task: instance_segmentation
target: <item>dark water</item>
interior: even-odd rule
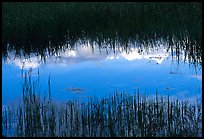
[[[107,97],[117,91],[129,93],[134,93],[139,89],[141,93],[145,93],[149,96],[154,95],[157,90],[160,95],[169,96],[173,99],[185,100],[192,101],[201,100],[202,92],[202,76],[201,21],[200,4],[187,4],[180,7],[175,4],[168,4],[152,6],[147,4],[147,10],[145,10],[145,5],[140,5],[140,13],[136,14],[129,14],[135,12],[134,6],[124,15],[116,16],[118,11],[110,12],[116,7],[108,8],[102,12],[101,17],[94,14],[89,16],[89,11],[82,16],[76,17],[68,15],[73,18],[63,17],[63,10],[55,16],[57,12],[50,13],[46,21],[46,16],[34,16],[35,12],[24,9],[28,15],[24,14],[24,18],[17,17],[18,11],[15,13],[7,9],[14,9],[19,6],[9,5],[4,4],[5,13],[3,17],[3,35],[2,68],[2,105],[6,105],[17,102],[21,98],[22,92],[22,71],[24,72],[32,69],[32,78],[35,80],[40,80],[39,92],[43,95],[44,91],[48,90],[48,80],[50,77],[51,83],[51,94],[54,100],[61,101],[65,101],[74,98],[81,99],[85,99],[89,97]],[[167,7],[171,7],[164,13],[159,15],[160,12],[151,13],[150,11],[159,7],[162,12]],[[84,7],[78,10],[78,15],[86,8]],[[51,20],[57,16],[57,20],[53,19],[54,23]],[[77,8],[75,4],[72,8]],[[175,8],[172,12],[171,8]],[[72,11],[65,11],[70,13]],[[23,13],[19,12],[19,15]]]

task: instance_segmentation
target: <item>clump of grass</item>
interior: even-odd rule
[[[129,95],[124,93],[116,92],[111,96],[99,100],[96,98],[91,98],[86,102],[80,102],[76,100],[70,101],[66,103],[58,104],[51,99],[51,94],[49,94],[50,98],[48,99],[37,96],[34,87],[36,87],[31,80],[29,73],[25,73],[23,89],[23,101],[16,109],[8,107],[2,111],[2,134],[5,136],[32,137],[103,137],[170,137],[197,137],[202,136],[202,102],[197,102],[197,104],[192,103],[188,103],[188,101],[183,101],[173,100],[159,96],[156,91],[155,97],[150,97],[140,94],[139,89],[134,95]],[[49,88],[50,86],[50,78],[49,80]]]

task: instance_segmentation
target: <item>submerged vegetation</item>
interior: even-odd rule
[[[28,57],[32,52],[43,57],[43,58],[47,57],[47,50],[49,50],[49,54],[56,55],[58,51],[64,48],[64,46],[73,49],[77,41],[96,43],[101,47],[112,47],[115,51],[117,43],[127,51],[129,47],[129,42],[138,42],[144,45],[146,50],[154,44],[157,43],[157,40],[163,39],[169,44],[170,50],[175,48],[177,56],[183,49],[185,52],[186,58],[193,63],[202,65],[202,51],[201,47],[202,27],[202,8],[201,3],[178,3],[168,2],[161,3],[147,3],[143,2],[139,3],[105,3],[101,2],[87,3],[78,3],[74,2],[68,3],[35,3],[37,2],[25,3],[21,2],[17,3],[5,3],[3,5],[2,23],[3,39],[3,49],[2,53],[4,57],[8,57],[8,52],[14,49],[16,57]]]
[[[65,103],[58,103],[52,100],[50,86],[50,78],[48,82],[48,98],[38,95],[37,86],[39,81],[32,81],[30,74],[29,72],[25,74],[22,89],[22,96],[23,94],[22,102],[12,108],[8,107],[2,110],[2,133],[4,136],[33,137],[46,137],[50,136],[63,137],[112,137],[116,136],[123,137],[163,137],[167,136],[176,137],[195,137],[202,136],[202,102],[192,103],[185,101],[171,100],[168,96],[168,98],[156,95],[154,98],[142,95],[138,92],[132,95],[117,92],[112,96],[103,99],[91,98],[86,101],[70,100]]]

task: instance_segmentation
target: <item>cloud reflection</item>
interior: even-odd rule
[[[88,42],[86,45],[78,43],[74,49],[73,50],[67,49],[59,51],[57,56],[48,56],[46,60],[46,64],[55,64],[65,66],[72,64],[76,64],[77,63],[87,61],[93,61],[114,60],[119,60],[124,59],[130,61],[145,59],[150,61],[154,61],[158,64],[160,64],[166,59],[170,56],[170,52],[167,50],[165,45],[161,47],[158,49],[152,48],[147,50],[149,51],[144,51],[144,49],[141,53],[141,47],[136,46],[131,44],[131,47],[128,52],[125,51],[121,51],[120,47],[117,47],[118,51],[113,51],[113,49],[109,48],[99,48],[99,46],[95,44],[96,45],[90,45]],[[28,59],[22,58],[12,58],[15,60],[11,60],[11,58],[7,60],[8,64],[14,63],[17,67],[26,69],[39,67],[44,62],[38,57],[36,56],[32,56]],[[12,57],[12,55],[9,56]]]
[[[196,78],[194,79],[202,80],[202,74],[200,75],[192,75],[191,78]]]

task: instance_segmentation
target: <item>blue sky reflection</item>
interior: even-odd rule
[[[147,52],[140,53],[140,50],[136,47],[131,47],[129,53],[119,51],[115,53],[111,50],[107,53],[106,49],[99,50],[97,46],[93,46],[88,45],[84,46],[79,46],[74,50],[66,50],[61,52],[56,56],[50,56],[45,64],[36,56],[31,56],[30,59],[14,58],[12,52],[6,62],[3,62],[2,73],[2,100],[3,106],[16,100],[21,94],[21,85],[22,81],[21,74],[21,69],[28,70],[29,68],[33,68],[33,79],[37,79],[37,71],[40,70],[40,89],[43,93],[47,88],[47,81],[50,74],[51,80],[51,91],[53,99],[58,100],[65,101],[69,99],[93,96],[100,97],[106,97],[117,90],[123,92],[134,93],[138,88],[142,94],[146,92],[147,95],[154,95],[156,90],[162,95],[169,95],[173,98],[177,98],[185,100],[194,101],[199,97],[201,100],[202,90],[202,67],[198,70],[195,71],[193,67],[189,67],[188,61],[185,63],[181,61],[179,65],[177,63],[171,56],[170,52],[167,51],[166,47],[161,47],[156,50],[150,50]],[[80,94],[75,94],[66,90],[66,88],[82,88],[85,90]],[[94,47],[94,54],[91,50]]]

